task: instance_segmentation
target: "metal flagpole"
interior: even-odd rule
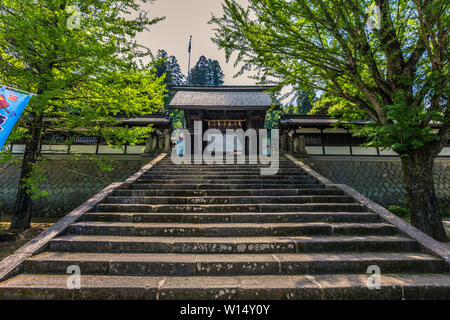
[[[189,83],[190,77],[190,70],[191,54],[191,48],[192,40],[192,36],[190,36],[188,51],[189,55],[188,64],[188,73],[187,80]]]

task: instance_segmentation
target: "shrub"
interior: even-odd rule
[[[401,206],[395,205],[390,205],[388,208],[391,212],[400,217],[406,217],[409,215],[409,211],[408,209]]]

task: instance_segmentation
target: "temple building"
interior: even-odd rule
[[[273,87],[265,86],[222,86],[218,87],[180,87],[174,88],[176,93],[169,107],[171,109],[184,110],[186,129],[193,134],[195,121],[201,121],[203,133],[209,129],[217,129],[224,133],[228,129],[243,129],[244,131],[248,129],[264,129],[264,124],[267,111],[272,108],[277,108],[281,105],[269,95],[266,91]],[[242,146],[236,143],[234,137],[230,137],[225,141],[222,152],[242,152]]]
[[[347,156],[368,158],[377,157],[398,157],[398,154],[389,149],[384,149],[373,147],[364,147],[360,145],[366,142],[364,138],[355,137],[353,132],[345,126],[349,123],[343,122],[336,126],[338,119],[333,119],[329,117],[310,115],[298,115],[286,114],[281,117],[278,125],[280,132],[280,150],[295,153],[304,153],[312,157],[333,156]],[[450,144],[449,142],[439,155],[441,157],[446,157],[450,156]],[[353,125],[360,126],[364,126],[370,122],[361,120],[352,122]],[[434,123],[431,126],[436,132],[441,124]]]
[[[141,127],[145,127],[152,125],[154,129],[148,138],[146,144],[134,145],[126,145],[119,149],[110,147],[103,138],[89,135],[82,135],[82,128],[81,133],[75,134],[68,132],[64,132],[63,129],[51,130],[47,130],[40,144],[40,153],[44,154],[61,155],[67,155],[72,153],[79,154],[91,154],[109,156],[119,155],[140,156],[145,152],[158,152],[169,151],[170,147],[170,135],[172,131],[171,121],[167,113],[157,113],[147,116],[124,118],[118,118],[118,126]],[[22,154],[25,149],[25,140],[19,140],[13,144],[4,146],[14,154]],[[44,122],[49,124],[55,119],[44,119]]]
[[[183,110],[185,127],[189,132],[194,133],[194,121],[201,121],[203,132],[209,129],[218,129],[223,133],[228,129],[263,129],[267,111],[281,106],[267,91],[272,86],[221,86],[219,87],[177,87],[173,88],[176,93],[169,106],[169,111],[178,110]],[[338,120],[320,116],[283,114],[278,124],[280,132],[280,151],[303,154],[313,157],[343,156],[372,158],[377,157],[399,157],[391,150],[383,150],[379,148],[360,147],[364,139],[354,137],[352,132],[342,124],[336,128],[335,125]],[[121,149],[109,147],[101,137],[74,135],[58,131],[47,133],[40,145],[42,154],[65,155],[73,153],[102,155],[111,157],[126,156],[133,159],[154,153],[171,151],[173,143],[171,136],[173,131],[169,112],[161,112],[147,116],[119,119],[122,126],[144,126],[153,125],[154,130],[142,145],[125,146]],[[4,146],[16,154],[21,155],[25,148],[24,141],[19,141],[12,145]],[[241,146],[234,143],[235,139],[230,139],[233,143],[224,142],[224,152],[236,152],[243,151]],[[450,144],[438,156],[443,157],[450,157]],[[364,126],[368,121],[358,121],[353,124]],[[440,124],[433,124],[432,126],[436,131]],[[207,142],[203,143],[204,148]]]

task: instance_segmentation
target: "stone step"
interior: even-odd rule
[[[211,168],[203,167],[195,168],[185,167],[187,168],[180,167],[168,168],[160,167],[156,166],[151,169],[145,172],[149,174],[158,173],[176,174],[179,173],[195,174],[199,173],[214,174],[233,174],[242,172],[251,173],[257,175],[261,175],[261,168],[249,167],[241,167],[237,168],[229,167],[225,166],[221,168]],[[277,167],[275,174],[307,174],[301,168],[293,166],[295,167]]]
[[[169,162],[170,163],[159,163],[154,167],[161,168],[187,168],[200,169],[204,168],[209,169],[234,168],[265,168],[270,167],[271,163],[265,164],[258,163],[256,164],[237,164],[236,162],[232,164],[227,164],[225,161],[221,164],[205,164],[207,163],[199,164],[180,164],[180,165]],[[277,163],[280,168],[297,168],[299,167],[289,161],[281,161]],[[276,165],[276,161],[272,161],[272,165]]]
[[[382,222],[377,213],[366,212],[366,208],[337,188],[325,186],[290,161],[280,159],[278,175],[262,177],[260,169],[269,165],[175,165],[167,157],[145,173],[134,183],[125,183],[78,222],[69,226],[64,234],[51,240],[44,252],[29,258],[24,265],[25,273],[0,284],[0,298],[87,298],[96,299],[127,298],[234,299],[359,298],[411,298],[450,297],[450,276],[442,259],[423,253],[416,241],[401,234],[393,225]],[[67,268],[71,265],[81,266],[82,290],[67,290]],[[382,276],[381,289],[371,291],[367,286],[367,268],[373,265],[380,267]]]
[[[268,184],[251,184],[247,183],[237,184],[208,183],[207,183],[202,183],[192,184],[194,183],[185,184],[172,184],[150,183],[145,183],[133,184],[128,186],[124,184],[123,189],[128,188],[142,190],[203,190],[207,189],[216,190],[225,190],[258,189],[278,189],[282,190],[297,189],[314,189],[321,188],[325,189],[325,186],[317,182],[313,183],[301,184],[287,184],[282,183]]]
[[[361,223],[378,222],[379,218],[377,214],[368,212],[296,212],[270,213],[172,213],[138,213],[116,212],[90,212],[83,217],[83,221],[97,221],[120,222],[146,222],[189,223],[225,223],[229,222],[238,223],[263,223],[286,222],[356,222]]]
[[[253,167],[266,166],[269,164],[264,164],[257,160],[256,163],[251,164],[247,158],[243,163],[239,163],[238,159],[235,158],[234,161],[229,162],[226,158],[222,158],[222,163],[218,163],[207,164],[205,160],[201,163],[195,163],[198,159],[191,158],[191,161],[187,163],[175,164],[169,157],[168,159],[159,161],[157,165],[166,166],[221,166],[225,165],[234,166],[249,166]],[[281,165],[293,165],[292,161],[285,159],[278,159],[273,158],[271,162],[277,162]]]
[[[94,274],[125,275],[164,275],[168,276],[193,275],[201,276],[216,275],[282,275],[315,274],[362,273],[366,271],[369,266],[376,265],[384,272],[439,272],[444,270],[444,262],[436,257],[421,253],[312,253],[304,254],[300,253],[254,254],[183,254],[161,253],[78,253],[46,252],[30,258],[25,261],[24,268],[26,273],[66,273],[68,267],[72,265],[78,265],[83,273]]]
[[[296,177],[292,179],[264,178],[249,179],[242,177],[244,178],[222,179],[203,179],[199,178],[195,179],[175,179],[169,178],[167,179],[149,178],[148,179],[140,178],[134,184],[146,184],[150,183],[161,184],[188,184],[186,185],[195,184],[258,184],[262,184],[266,185],[275,184],[279,184],[281,183],[285,185],[292,184],[310,184],[316,182],[312,177],[306,178]]]
[[[418,251],[418,245],[414,240],[401,236],[369,236],[363,237],[341,236],[277,237],[138,237],[116,236],[81,235],[70,234],[53,239],[49,245],[48,251],[80,252],[119,253],[127,252],[132,253],[225,253],[232,254],[249,253],[298,253],[321,252],[369,252],[388,251],[395,252]]]
[[[247,168],[249,169],[231,170],[222,169],[208,170],[191,170],[187,169],[183,170],[160,170],[162,169],[155,170],[155,169],[147,171],[142,177],[149,178],[154,177],[167,176],[171,178],[182,178],[187,175],[186,179],[197,176],[207,177],[210,176],[226,177],[224,176],[237,177],[242,176],[250,178],[269,177],[288,177],[292,176],[305,177],[310,177],[307,173],[297,168],[287,170],[285,169],[280,169],[276,174],[268,175],[262,175],[261,170],[257,169],[253,169]]]
[[[234,167],[254,167],[252,168],[259,167],[266,167],[270,165],[271,164],[262,164],[260,161],[256,164],[249,164],[247,160],[244,164],[240,163],[238,163],[235,159],[234,163],[227,163],[227,161],[223,161],[223,163],[206,164],[204,161],[202,164],[189,163],[191,164],[174,164],[170,158],[168,161],[161,161],[158,163],[158,167],[162,166],[171,167],[200,167],[200,168],[204,167],[208,168],[209,167],[225,166]],[[283,160],[279,159],[278,164],[281,166],[289,166],[294,167],[297,165],[293,164],[290,160]],[[273,163],[277,163],[278,162],[274,160]]]
[[[178,212],[195,213],[204,213],[227,212],[235,213],[242,212],[292,212],[296,211],[305,212],[324,212],[337,211],[358,212],[365,211],[365,207],[358,203],[319,203],[297,204],[280,204],[276,205],[270,204],[182,204],[178,205],[174,204],[162,204],[158,205],[154,204],[120,204],[102,203],[97,205],[97,212],[134,212],[138,213],[147,212],[174,213]]]
[[[160,196],[191,197],[200,196],[204,197],[213,196],[292,196],[299,195],[297,196],[314,195],[342,195],[344,194],[343,190],[324,188],[322,189],[251,189],[229,190],[225,189],[221,190],[208,189],[202,190],[138,190],[134,189],[126,190],[116,190],[114,193],[115,196],[129,197],[142,196]]]
[[[276,168],[280,172],[287,170],[295,170],[295,172],[304,172],[301,168],[294,165],[280,165],[272,164],[272,166],[267,165],[261,166],[235,165],[208,166],[204,165],[196,166],[166,166],[158,164],[146,172],[150,172],[154,170],[167,171],[180,171],[182,168],[186,171],[198,172],[205,171],[228,172],[241,171],[249,170],[256,173],[261,173],[261,169]]]
[[[239,156],[234,156],[234,158],[232,158],[236,161],[238,159],[244,159],[244,161],[248,162],[249,160],[254,158],[256,156],[252,156],[246,155],[243,157]],[[290,160],[286,157],[280,154],[279,154],[278,158],[280,162],[289,162]],[[172,160],[170,154],[169,155],[160,161],[163,163],[168,162],[172,163]],[[197,160],[195,161],[199,160],[197,156],[194,155],[191,157],[192,161]],[[223,154],[223,158],[225,158],[225,154]],[[258,157],[259,158],[260,158],[259,154]]]
[[[231,171],[229,172],[238,171],[244,171],[248,170],[254,172],[260,172],[260,168],[270,167],[268,166],[242,166],[228,165],[224,165],[220,168],[216,168],[204,165],[204,166],[191,167],[187,166],[176,166],[178,165],[170,166],[164,166],[159,164],[150,168],[148,172],[157,171],[163,171],[178,172],[185,171],[200,172],[198,171],[205,172],[216,172],[220,169],[223,169],[223,171]],[[303,172],[302,168],[295,165],[279,165],[279,171],[296,172]]]
[[[71,234],[93,235],[130,236],[169,236],[202,237],[216,237],[283,236],[342,235],[367,236],[372,235],[395,235],[398,233],[395,227],[389,224],[383,223],[327,223],[323,222],[295,223],[214,223],[200,224],[178,223],[141,223],[119,222],[93,222],[92,221],[75,223],[69,226],[67,232]]]
[[[145,174],[141,176],[140,180],[153,179],[183,180],[196,180],[200,179],[205,180],[221,179],[232,180],[240,180],[244,179],[255,180],[280,180],[311,179],[311,177],[307,175],[303,174],[296,174],[278,175],[264,176],[259,174],[255,175],[243,174],[234,174],[232,175],[224,173],[222,174],[203,174],[203,173],[179,175],[166,174],[164,175],[157,174],[151,173],[153,174]]]
[[[176,176],[178,175],[189,174],[224,174],[233,175],[238,174],[249,175],[247,174],[254,175],[260,175],[262,170],[253,168],[237,169],[229,168],[228,170],[224,169],[223,170],[207,169],[190,169],[180,168],[176,167],[172,169],[161,169],[157,166],[147,171],[147,174],[168,174]],[[285,175],[294,174],[307,174],[299,168],[280,168],[277,174]]]
[[[250,159],[254,160],[255,156],[253,154],[251,157],[247,155],[243,158],[241,157],[237,157],[231,158],[235,161],[237,161],[239,159],[243,160],[247,163]],[[286,157],[282,157],[284,156],[280,154],[278,158],[278,161],[281,162],[287,162],[291,161]],[[170,154],[169,156],[161,160],[162,163],[167,163],[165,162],[173,163],[171,156]],[[194,155],[191,156],[191,161],[197,161],[202,160],[202,159]],[[262,158],[259,155],[258,154],[258,159]],[[225,155],[223,155],[224,160],[225,159]]]
[[[429,273],[421,274],[393,274],[381,273],[380,289],[370,289],[367,284],[369,275],[365,272],[356,274],[275,276],[271,275],[249,276],[195,276],[191,277],[143,276],[126,276],[94,275],[82,274],[81,279],[82,287],[78,290],[67,290],[67,275],[48,274],[40,275],[25,274],[11,279],[0,284],[0,299],[45,299],[52,300],[59,299],[76,300],[81,299],[98,300],[124,299],[147,300],[173,300],[178,299],[187,300],[261,300],[300,299],[304,300],[321,299],[349,299],[353,300],[384,299],[398,300],[407,299],[450,299],[450,275]]]
[[[316,203],[353,203],[354,199],[349,196],[337,195],[309,195],[307,196],[224,196],[202,197],[185,197],[139,196],[127,197],[129,196],[110,196],[105,199],[105,203],[112,204],[293,204]]]

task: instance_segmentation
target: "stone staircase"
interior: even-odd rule
[[[338,189],[321,184],[286,158],[281,158],[279,173],[275,176],[260,176],[260,165],[174,165],[167,157],[132,184],[118,189],[79,221],[69,226],[67,232],[51,240],[44,252],[27,259],[24,264],[24,273],[0,284],[0,298],[93,299],[387,299],[450,298],[450,278],[446,263],[437,257],[421,252],[417,242],[402,234],[392,225],[382,222],[376,213],[367,212],[364,207]],[[82,269],[81,290],[68,290],[66,284],[69,275],[65,273],[69,265],[77,265]],[[382,275],[379,289],[369,289],[367,268],[373,265],[379,266]]]

